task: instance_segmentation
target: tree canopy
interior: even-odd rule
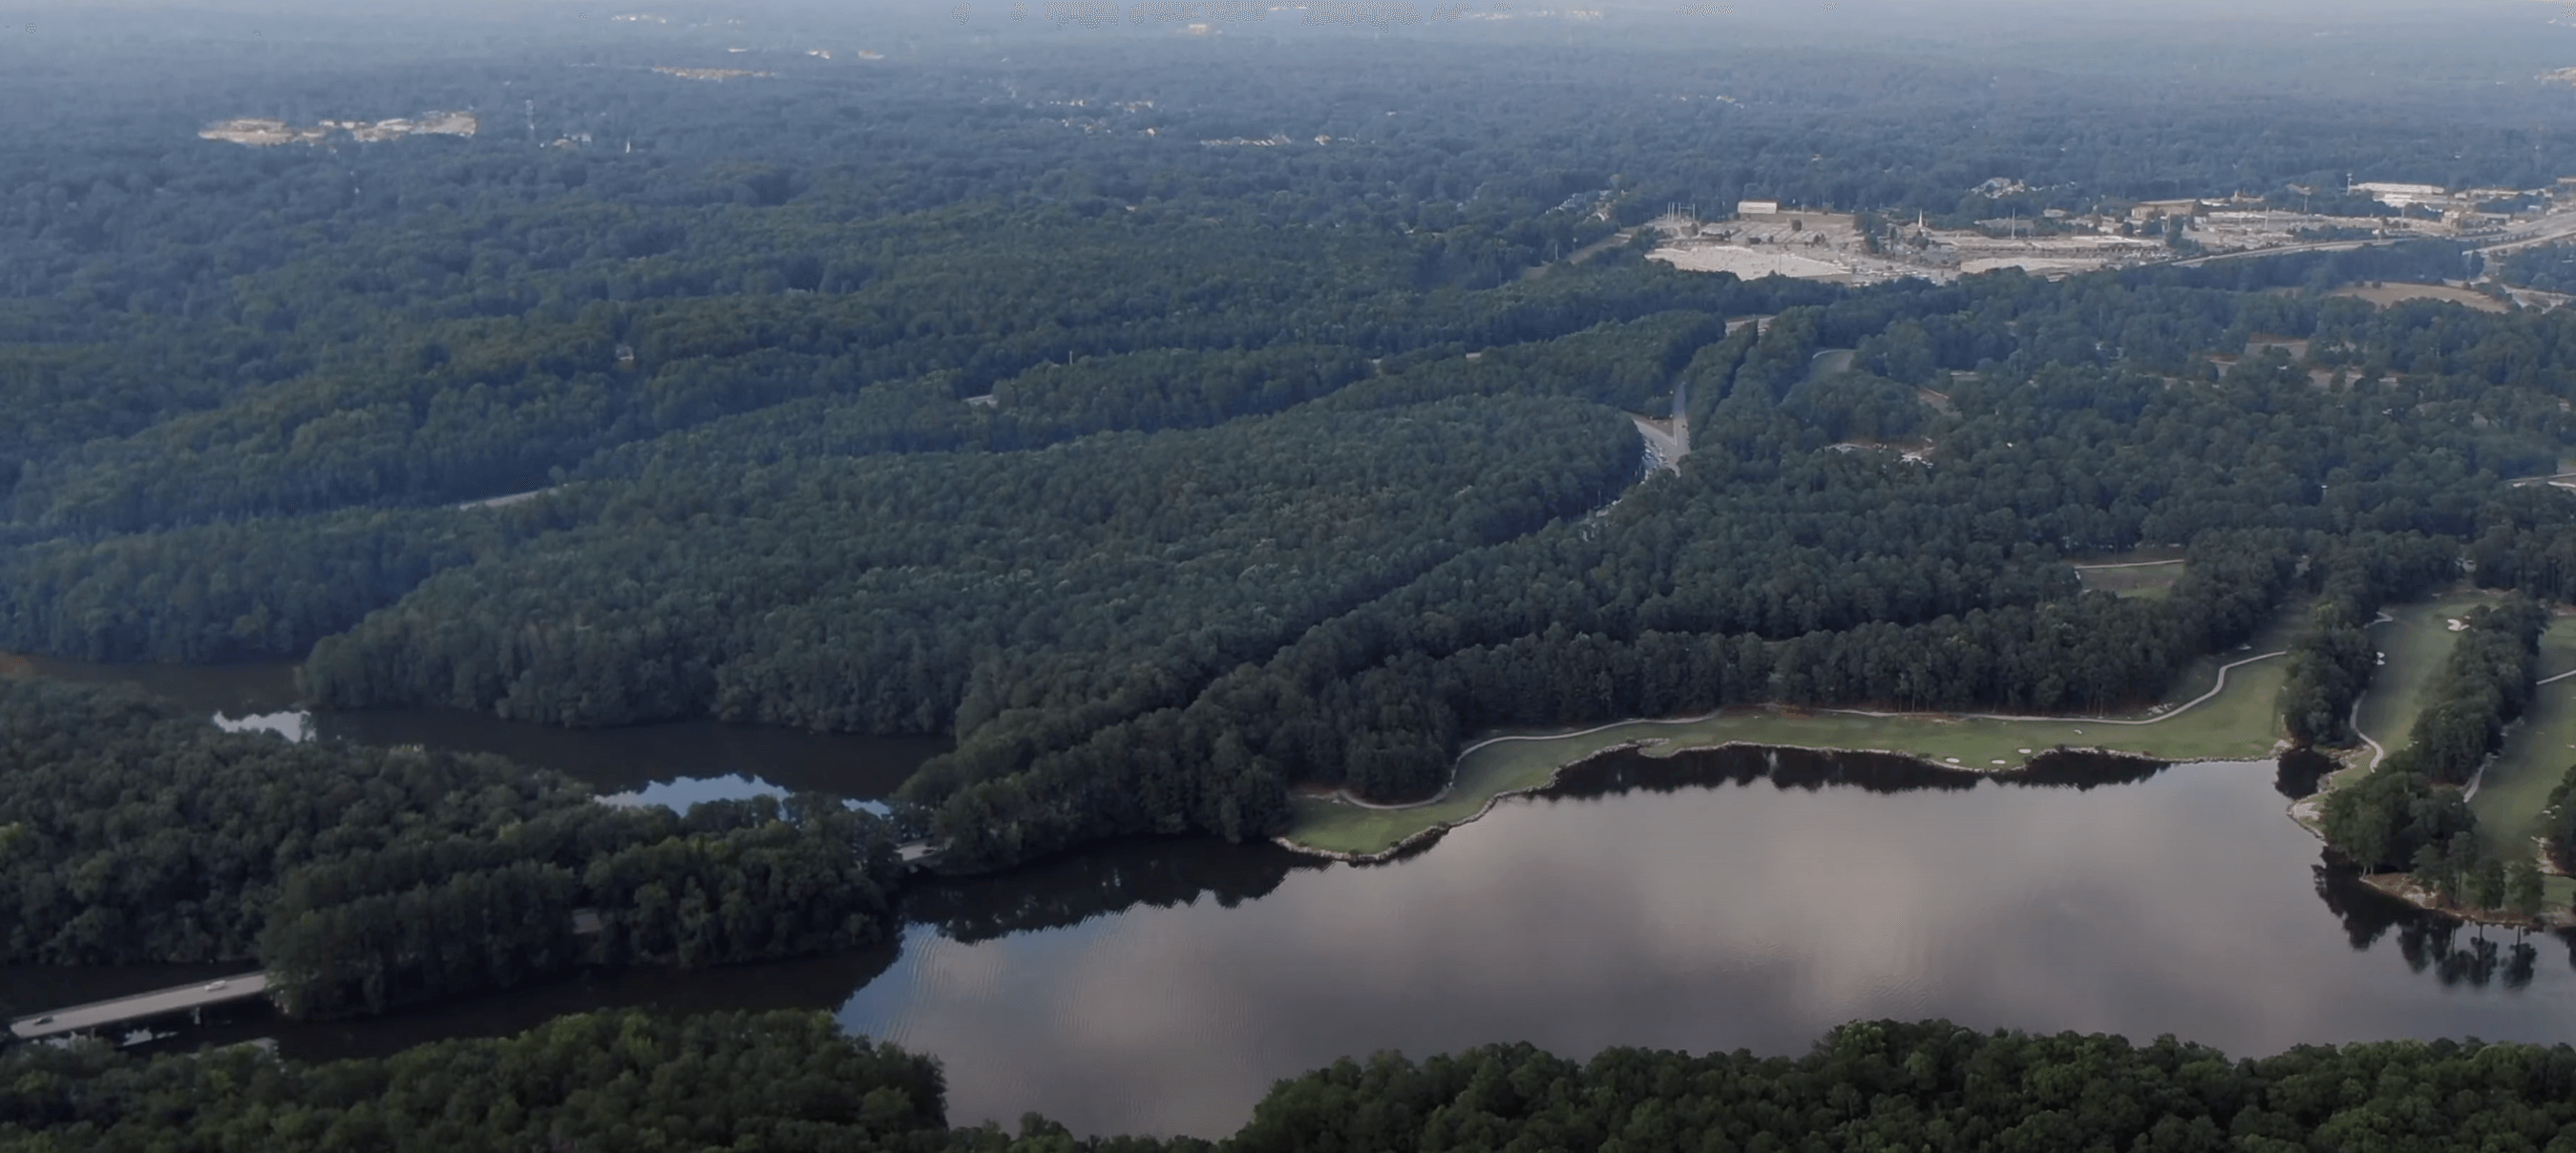
[[[889,930],[898,863],[890,831],[877,818],[816,797],[696,805],[689,812],[601,805],[569,778],[491,757],[331,743],[291,744],[271,734],[233,734],[177,717],[135,693],[42,680],[0,680],[0,964],[262,963],[289,1014],[315,1016],[368,1012],[467,991],[504,988],[590,965],[664,964],[688,967],[811,954],[880,940]]]
[[[2277,201],[2361,164],[2452,183],[2529,189],[2576,160],[2576,145],[2526,128],[2571,98],[2543,86],[2367,85],[2302,52],[2259,79],[2264,133],[2222,102],[2179,109],[2135,68],[2005,74],[1957,44],[1897,62],[1873,48],[1730,44],[1713,54],[1641,36],[1562,46],[1499,29],[1472,45],[1283,35],[1066,39],[1036,53],[933,46],[851,60],[720,43],[716,28],[534,29],[465,61],[379,43],[317,16],[302,32],[344,47],[251,75],[151,34],[82,41],[15,83],[60,119],[1,125],[0,238],[0,461],[0,647],[101,661],[294,659],[323,707],[447,705],[565,726],[701,717],[957,740],[905,788],[902,817],[981,869],[1131,832],[1277,833],[1301,784],[1394,801],[1438,790],[1467,731],[1773,702],[2095,712],[2153,700],[2183,668],[2345,581],[2295,666],[2298,731],[2333,740],[2359,686],[2353,615],[2468,556],[2485,582],[2560,595],[2576,494],[2505,481],[2554,471],[2576,433],[2571,314],[2331,296],[2350,281],[2455,279],[2473,255],[2448,241],[2044,279],[2017,272],[1863,285],[1683,272],[1643,258],[1667,207],[1754,197],[1953,224],[2194,194]],[[311,123],[476,108],[476,133],[246,147],[199,134],[227,113]],[[2067,559],[2145,546],[2185,549],[2192,574],[2160,601],[2082,592]],[[657,68],[739,47],[764,63],[718,85]],[[76,83],[69,60],[145,84]]]
[[[1033,1114],[1009,1134],[997,1127],[950,1128],[936,1062],[838,1032],[822,1013],[725,1014],[673,1019],[628,1012],[565,1017],[519,1037],[441,1042],[385,1059],[300,1064],[245,1047],[139,1060],[98,1044],[0,1052],[0,1150],[253,1150],[656,1147],[1065,1153],[1384,1151],[1991,1148],[2281,1151],[2356,1148],[2548,1150],[2576,1141],[2576,1048],[2446,1041],[2303,1046],[2269,1058],[2239,1059],[2167,1036],[2142,1044],[2111,1035],[1980,1033],[1944,1022],[1860,1022],[1834,1030],[1800,1057],[1610,1048],[1583,1062],[1508,1043],[1417,1060],[1388,1053],[1344,1061],[1276,1084],[1240,1130],[1219,1140],[1074,1135]]]

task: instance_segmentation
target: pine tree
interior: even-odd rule
[[[2543,881],[2536,863],[2525,858],[2511,866],[2509,885],[2511,907],[2517,915],[2527,918],[2536,918],[2544,905],[2545,898]]]
[[[2501,859],[2489,856],[2482,860],[2476,868],[2473,894],[2476,907],[2483,909],[2499,909],[2504,907],[2508,889],[2505,867]]]
[[[2449,863],[2445,855],[2437,845],[2429,842],[2417,846],[2410,868],[2411,877],[2416,884],[2431,892],[2446,893],[2453,887],[2449,877]]]

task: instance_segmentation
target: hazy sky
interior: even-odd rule
[[[1593,44],[1687,49],[1702,39],[1714,48],[1790,44],[1899,54],[1923,49],[1976,65],[2109,76],[2169,72],[2194,79],[2250,78],[2316,64],[2365,85],[2410,76],[2444,82],[2527,81],[2539,72],[2576,65],[2576,0],[2174,0],[2151,5],[2104,5],[2061,0],[1397,0],[1410,3],[1422,22],[1387,34],[1420,37],[1452,34],[1578,36]],[[908,51],[963,47],[978,36],[1150,37],[1175,31],[1118,24],[1098,29],[1065,29],[1043,18],[1047,0],[1023,0],[1032,19],[1010,21],[1008,0],[0,0],[0,73],[69,65],[59,50],[77,44],[110,51],[244,53],[246,44],[380,44],[389,50],[437,55],[502,53],[505,39],[548,40],[622,13],[654,13],[671,19],[671,30],[713,26],[763,48],[759,35],[901,37]],[[1260,29],[1270,36],[1379,36],[1363,25],[1307,29],[1303,20],[1273,16]],[[1487,15],[1509,6],[1522,23],[1444,23],[1444,4]],[[1531,17],[1579,7],[1602,15],[1580,23]]]
[[[1725,0],[1735,15],[1767,19],[1802,19],[1900,12],[1912,15],[1935,14],[1964,23],[1988,12],[2055,24],[2154,17],[2175,20],[2453,21],[2484,16],[2529,16],[2555,8],[2576,14],[2572,0],[2444,0],[2438,6],[2407,0],[2163,0],[2149,8],[2073,3],[2063,0]],[[0,0],[0,13],[76,17],[83,13],[223,14],[257,18],[325,14],[341,18],[477,15],[515,18],[530,12],[598,11],[758,17],[829,15],[855,19],[945,16],[955,0],[447,0]],[[1670,13],[1682,6],[1679,0],[1648,4],[1630,0],[1521,0],[1518,9],[1590,8],[1613,18],[1625,14]],[[1426,12],[1441,0],[1411,0]],[[1494,3],[1469,1],[1472,8],[1491,9]]]

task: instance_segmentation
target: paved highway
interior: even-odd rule
[[[2472,250],[2487,254],[2507,253],[2523,248],[2576,238],[2576,211],[2562,211],[2525,222],[2484,240],[2489,242]],[[2438,236],[2398,235],[2371,239],[2314,242],[2215,254],[2170,262],[2173,267],[2192,267],[2215,261],[2257,258],[2304,252],[2343,251],[2416,239],[2444,239]]]
[[[2567,239],[2576,235],[2576,214],[2562,214],[2542,218],[2522,227],[2510,230],[2495,242],[2477,249],[2480,253],[2506,253],[2524,248]]]
[[[121,1023],[257,998],[265,994],[268,982],[265,972],[151,992],[124,998],[61,1009],[11,1022],[10,1033],[23,1040],[96,1030]]]
[[[2274,247],[2249,249],[2209,255],[2168,262],[2172,267],[2194,267],[2217,261],[2267,257],[2304,252],[2349,251],[2380,244],[2394,243],[2419,237],[2391,237],[2354,240],[2315,242]]]

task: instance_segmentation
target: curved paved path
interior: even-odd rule
[[[2352,707],[2351,714],[2348,724],[2357,738],[2372,750],[2372,757],[2367,768],[2376,769],[2387,754],[2384,747],[2360,728],[2358,721],[2360,700],[2356,699]]]
[[[2356,736],[2372,750],[2373,755],[2368,767],[2375,770],[2387,754],[2387,749],[2361,729],[2358,722],[2360,705],[2367,694],[2366,690],[2354,700],[2348,725]],[[2368,627],[2398,623],[2397,619],[2384,610],[2379,610]]]

